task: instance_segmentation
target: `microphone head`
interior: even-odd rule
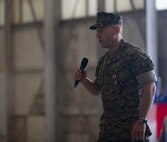
[[[84,57],[81,62],[80,70],[81,68],[81,70],[85,69],[85,68],[88,63],[88,59]]]

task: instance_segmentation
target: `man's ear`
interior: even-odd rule
[[[115,26],[115,31],[117,35],[120,31],[120,26],[116,25]]]

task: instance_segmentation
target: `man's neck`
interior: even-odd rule
[[[119,47],[120,46],[120,42],[122,38],[118,38],[120,39],[115,40],[111,48],[108,49],[108,51],[112,54],[114,54]]]

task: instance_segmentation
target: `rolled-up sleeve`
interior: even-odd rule
[[[152,82],[157,81],[157,78],[155,73],[154,70],[152,70],[147,72],[137,75],[139,76],[136,76],[138,83],[142,85],[143,84],[144,84]]]
[[[143,51],[139,49],[135,52],[134,53],[132,56],[131,64],[132,68],[132,72],[133,72],[136,78],[136,79],[140,85],[157,81],[157,79],[154,69],[154,65],[149,56]]]

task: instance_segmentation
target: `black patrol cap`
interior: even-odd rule
[[[100,28],[105,27],[111,25],[119,24],[120,26],[122,23],[122,17],[120,15],[112,13],[102,12],[98,12],[97,15],[97,19],[95,24],[91,26],[90,27],[91,30],[96,30],[96,28]]]

